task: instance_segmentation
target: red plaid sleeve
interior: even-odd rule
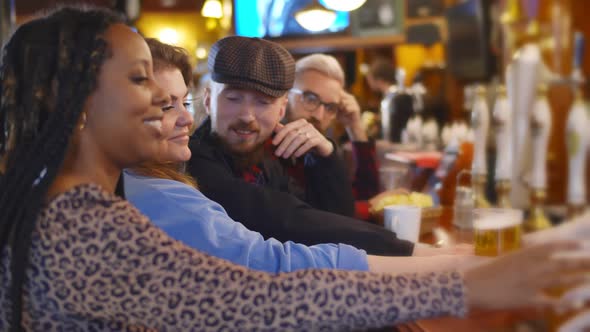
[[[379,187],[378,168],[376,156],[376,150],[374,141],[368,142],[352,142],[352,156],[355,169],[355,173],[353,181],[353,190],[356,200],[367,200],[379,193]]]

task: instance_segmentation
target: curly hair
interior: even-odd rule
[[[69,142],[87,98],[96,89],[98,76],[104,60],[110,56],[108,44],[101,36],[112,24],[124,22],[121,16],[107,10],[85,7],[63,7],[20,26],[3,49],[0,71],[0,129],[0,155],[5,173],[0,182],[0,253],[11,253],[10,269],[12,284],[11,290],[12,310],[11,329],[15,331],[21,330],[22,302],[22,289],[25,277],[32,231],[48,190],[63,162]]]

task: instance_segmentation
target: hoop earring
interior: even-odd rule
[[[86,114],[87,113],[83,112],[81,114],[81,122],[79,126],[79,130],[84,130],[84,127],[85,129],[87,119]]]

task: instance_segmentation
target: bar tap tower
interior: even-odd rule
[[[512,114],[506,92],[505,86],[500,85],[497,90],[497,94],[493,110],[492,119],[496,143],[496,164],[495,173],[496,191],[498,199],[498,207],[507,208],[511,206],[510,201],[510,184],[512,161]]]
[[[474,133],[474,154],[472,168],[472,184],[476,207],[489,207],[490,205],[485,196],[485,187],[487,175],[486,148],[487,137],[490,124],[490,116],[486,98],[486,89],[482,86],[478,86],[476,92],[476,96],[474,101],[471,120]]]
[[[584,37],[581,32],[576,32],[574,39],[574,57],[572,79],[574,86],[575,99],[568,115],[566,126],[566,140],[568,156],[568,174],[567,197],[567,203],[570,215],[575,215],[582,212],[586,204],[586,180],[585,171],[588,146],[588,127],[589,123],[588,114],[588,108],[583,98],[581,87],[585,80],[582,74],[581,66],[584,49]]]
[[[536,86],[544,79],[543,74],[547,70],[542,60],[540,46],[534,42],[529,42],[522,46],[516,53],[507,69],[506,82],[509,105],[512,111],[512,151],[511,184],[510,201],[515,208],[526,208],[529,204],[529,185],[525,179],[530,171],[532,155],[530,125],[531,114],[536,95]]]
[[[546,164],[549,138],[552,124],[551,112],[547,96],[547,85],[542,83],[537,85],[537,97],[534,103],[530,118],[530,128],[532,155],[532,162],[529,182],[530,190],[530,213],[524,225],[527,231],[535,231],[550,228],[551,224],[543,210],[543,205],[546,196],[547,178]]]

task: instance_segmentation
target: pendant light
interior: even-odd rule
[[[363,5],[366,1],[367,0],[323,0],[323,2],[327,8],[337,11],[352,11],[357,9]]]
[[[328,28],[333,24],[336,19],[336,12],[325,8],[317,0],[313,0],[311,4],[296,12],[295,15],[295,20],[305,29],[313,32],[317,32],[322,31]]]

